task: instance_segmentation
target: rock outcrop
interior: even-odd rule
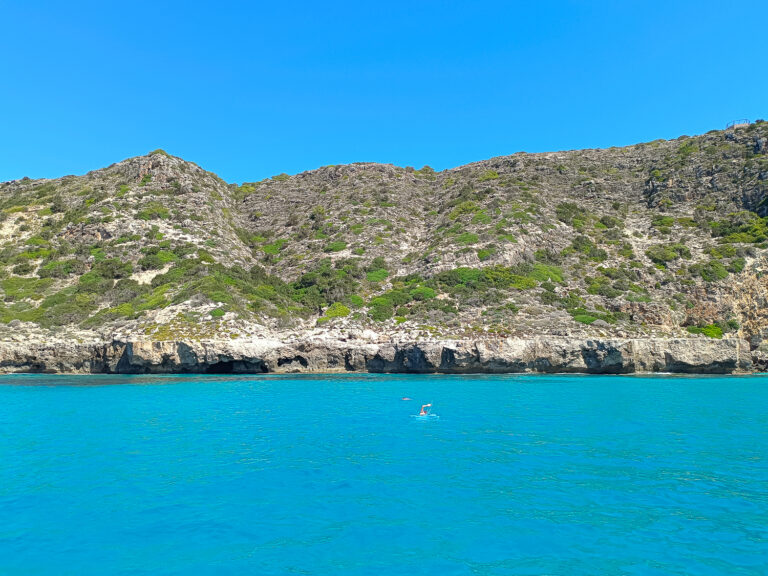
[[[282,343],[276,340],[163,342],[145,340],[78,343],[56,342],[50,344],[0,343],[0,372],[86,373],[316,373],[341,372],[404,373],[565,373],[620,374],[655,372],[727,374],[748,372],[753,369],[749,343],[740,339],[654,339],[586,340],[536,338],[464,341],[396,342],[353,344],[338,340],[319,340],[296,343]]]

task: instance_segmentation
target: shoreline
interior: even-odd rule
[[[238,378],[251,376],[261,378],[300,378],[347,377],[352,378],[365,376],[376,377],[401,376],[408,377],[476,377],[499,376],[528,376],[534,378],[565,376],[592,377],[636,377],[640,378],[661,377],[684,378],[720,378],[726,376],[736,378],[749,378],[757,376],[768,376],[768,371],[721,373],[683,373],[661,372],[638,372],[617,374],[609,373],[561,372],[545,373],[541,372],[491,373],[387,373],[361,372],[309,372],[299,373],[295,372],[249,373],[214,373],[192,372],[158,373],[88,373],[66,372],[18,372],[0,372],[0,379],[7,377],[21,377],[25,378],[38,376],[67,378],[72,377],[107,377],[123,376],[139,378],[145,377],[184,378],[194,378],[204,376],[213,378],[224,377]]]

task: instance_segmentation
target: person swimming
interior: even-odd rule
[[[419,415],[420,416],[425,416],[429,415],[429,411],[428,408],[431,408],[432,404],[430,403],[428,404],[422,405]]]

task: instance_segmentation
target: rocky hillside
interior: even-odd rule
[[[369,163],[324,167],[292,176],[283,174],[258,182],[230,185],[208,171],[160,150],[82,175],[49,180],[24,179],[0,184],[0,340],[32,341],[69,340],[232,341],[270,338],[284,340],[330,334],[339,339],[364,332],[392,340],[456,340],[556,336],[560,338],[741,338],[748,341],[755,360],[762,362],[768,329],[768,122],[757,122],[746,127],[619,148],[505,156],[439,172]]]

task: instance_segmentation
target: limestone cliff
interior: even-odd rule
[[[640,339],[575,341],[570,339],[537,338],[525,340],[507,338],[483,341],[386,342],[382,343],[319,339],[288,343],[271,340],[246,342],[216,341],[167,342],[149,341],[68,343],[55,341],[44,344],[0,343],[0,372],[94,373],[303,373],[363,371],[385,373],[562,373],[621,374],[651,372],[701,373],[737,373],[751,371],[752,365],[748,343],[738,339],[707,340],[681,339],[662,340]]]
[[[503,156],[443,171],[367,163],[323,167],[295,175],[280,174],[262,181],[231,184],[196,165],[160,150],[82,175],[48,180],[23,179],[0,184],[0,345],[4,370],[140,371],[355,370],[384,371],[719,371],[765,369],[768,359],[768,123],[760,122],[702,135],[617,148]]]

